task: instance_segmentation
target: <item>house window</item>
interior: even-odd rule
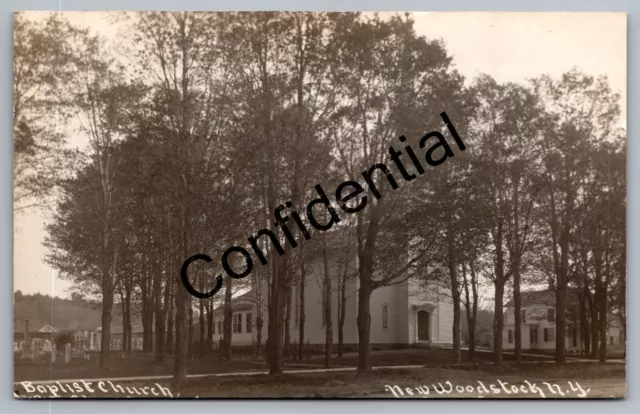
[[[548,322],[555,322],[555,309],[553,308],[548,308],[547,319]]]
[[[216,325],[215,320],[212,324],[212,334],[215,334],[216,332]]]
[[[383,329],[388,329],[388,305],[383,305],[382,308],[382,325]]]
[[[513,335],[513,330],[509,329],[508,332],[508,343],[513,343],[514,338]]]
[[[527,310],[523,309],[521,311],[521,323],[527,323],[526,320],[526,311]]]
[[[538,332],[537,328],[530,328],[530,343],[532,344],[536,344],[538,341]]]
[[[544,342],[551,342],[555,340],[555,329],[551,328],[545,328],[544,331]]]
[[[218,334],[221,335],[223,334],[222,329],[222,323],[221,321],[217,321],[217,326]]]
[[[251,313],[247,313],[246,316],[246,333],[251,333],[252,331],[252,315]]]
[[[242,333],[242,314],[238,313],[238,314],[233,315],[232,319],[233,321],[233,333]]]
[[[611,336],[610,339],[610,345],[614,345],[614,336]]]

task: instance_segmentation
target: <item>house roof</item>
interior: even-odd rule
[[[544,305],[554,307],[556,303],[556,294],[555,290],[548,290],[526,291],[520,292],[521,302],[521,306]],[[567,290],[567,305],[570,306],[577,304],[577,296],[575,290]],[[513,298],[512,297],[505,305],[507,307],[514,307]]]
[[[255,296],[254,291],[250,288],[243,288],[238,291],[233,293],[231,303],[232,307],[237,306],[235,305],[251,302],[255,300]],[[224,306],[224,302],[220,301],[214,305],[214,311],[222,310]]]
[[[39,332],[44,333],[57,333],[58,331],[54,328],[47,324],[48,325],[46,325],[37,331]]]

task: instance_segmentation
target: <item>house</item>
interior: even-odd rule
[[[23,320],[23,330],[21,331],[17,330],[14,324],[14,352],[24,351],[26,348],[36,350],[42,352],[50,352],[56,336],[59,331],[48,324],[43,324],[39,321],[35,320],[31,321],[27,320]],[[30,331],[30,326],[36,328],[38,331]],[[25,340],[28,345],[25,349]]]
[[[131,351],[141,351],[143,348],[143,329],[141,320],[139,316],[133,315],[131,319]],[[117,323],[112,322],[110,336],[110,349],[113,351],[122,351],[124,342],[123,337],[124,330],[121,321]],[[93,334],[94,338],[92,342],[94,344],[88,349],[92,350],[99,351],[101,347],[102,331],[102,327],[98,327]],[[155,336],[153,333],[151,336],[155,346]],[[151,332],[155,332],[153,328]]]
[[[608,348],[612,350],[624,350],[626,346],[624,338],[624,330],[620,320],[618,316],[613,315],[609,315],[608,320]]]
[[[555,291],[551,290],[521,291],[521,328],[522,350],[532,349],[553,350],[556,346],[556,338]],[[569,290],[567,294],[566,307],[566,318],[565,349],[582,353],[583,347],[578,320],[578,303],[575,291]],[[513,299],[506,304],[503,334],[503,350],[515,349],[515,320]],[[622,338],[622,330],[617,318],[609,318],[608,334],[610,349],[624,348],[624,342]]]
[[[372,293],[370,304],[371,326],[370,340],[372,345],[380,347],[409,346],[415,344],[427,344],[431,346],[452,346],[453,305],[450,298],[446,297],[444,288],[434,285],[425,287],[413,278],[405,282],[406,275],[401,275],[397,284],[376,289]],[[324,268],[318,240],[313,251],[312,242],[305,246],[309,255],[315,259],[306,261],[304,297],[304,311],[305,315],[304,340],[314,347],[325,344],[326,322],[324,308]],[[260,275],[261,284],[232,298],[232,345],[245,346],[257,343],[256,319],[259,310],[263,313],[262,344],[266,341],[268,330],[267,296],[268,288],[266,276]],[[347,258],[342,232],[329,232],[327,238],[329,267],[332,281],[330,292],[334,345],[338,337],[339,284],[338,277],[343,273],[345,261],[352,270],[358,269],[357,256],[354,252]],[[345,347],[355,347],[358,343],[357,317],[359,279],[354,275],[346,285],[345,321],[343,330]],[[289,331],[292,342],[298,342],[301,307],[299,283],[292,285],[292,299]],[[224,315],[221,303],[214,312],[213,335],[214,344],[221,340]]]

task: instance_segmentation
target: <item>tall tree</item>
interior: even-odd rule
[[[64,170],[69,154],[64,149],[66,138],[63,127],[76,110],[73,104],[73,90],[77,72],[74,66],[77,60],[77,44],[87,36],[87,32],[72,26],[58,13],[51,13],[47,19],[41,22],[29,20],[21,13],[14,13],[13,125],[14,131],[14,211],[45,205]]]
[[[472,129],[478,138],[477,149],[474,153],[475,173],[480,178],[479,186],[486,210],[491,238],[494,271],[491,277],[494,287],[494,363],[502,364],[502,333],[504,325],[504,297],[506,284],[513,279],[514,288],[516,355],[519,359],[521,347],[521,309],[520,294],[521,276],[523,268],[522,259],[529,245],[530,233],[534,202],[540,190],[536,180],[537,157],[533,149],[540,136],[539,130],[542,113],[535,93],[525,87],[511,83],[501,85],[488,76],[480,76],[472,87],[480,104],[474,118]]]
[[[155,109],[167,132],[164,145],[174,150],[172,159],[168,160],[176,178],[167,189],[174,196],[179,214],[180,261],[190,257],[197,246],[203,249],[209,245],[192,237],[194,221],[198,214],[197,208],[198,190],[203,189],[208,194],[213,193],[228,184],[229,166],[225,161],[225,117],[228,108],[227,83],[231,62],[221,62],[218,58],[217,13],[148,13],[137,15],[134,19],[137,30],[139,43],[138,51],[140,64],[147,73],[152,74],[150,81],[157,89]],[[176,311],[175,319],[176,337],[176,348],[174,364],[174,379],[178,384],[186,378],[188,311],[189,298],[185,289],[180,288],[175,291]],[[172,273],[178,278],[180,273],[176,270]]]
[[[369,187],[374,186],[379,193],[367,199],[368,208],[357,216],[358,274],[358,325],[359,349],[358,372],[370,371],[370,303],[372,291],[379,288],[405,282],[413,273],[408,270],[416,266],[425,269],[430,260],[437,233],[436,228],[420,221],[433,219],[432,214],[424,214],[425,208],[421,205],[429,191],[403,191],[412,183],[396,182],[385,163],[389,162],[389,147],[401,144],[397,138],[404,134],[411,140],[441,126],[442,122],[433,108],[441,108],[451,114],[462,114],[457,104],[461,100],[462,78],[448,67],[451,60],[440,43],[428,41],[416,35],[410,17],[394,17],[385,22],[377,16],[369,19],[348,15],[339,23],[336,35],[336,42],[340,52],[335,76],[342,89],[341,101],[343,105],[336,120],[336,145],[339,167],[343,175],[351,181],[362,182],[364,173],[370,177]],[[405,164],[406,170],[400,175],[409,182],[424,172]],[[434,159],[446,160],[450,155],[437,152],[435,145],[428,155]],[[419,205],[422,211],[410,213],[411,205]],[[404,247],[408,254],[398,254]]]
[[[584,173],[589,170],[589,159],[584,155],[589,153],[589,147],[592,143],[610,141],[617,131],[616,124],[619,114],[619,96],[611,91],[605,78],[595,78],[584,75],[574,70],[564,74],[560,80],[554,80],[549,77],[544,76],[534,81],[534,87],[542,99],[550,119],[545,130],[546,137],[539,144],[543,161],[542,165],[543,183],[545,190],[545,199],[543,205],[552,254],[556,289],[556,364],[565,364],[566,321],[565,316],[570,267],[570,241],[577,222],[577,211],[579,194]],[[596,275],[596,296],[601,310],[606,309],[606,284],[602,285],[602,278]],[[600,326],[606,326],[607,317],[605,314]]]

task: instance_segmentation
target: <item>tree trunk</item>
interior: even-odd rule
[[[255,272],[252,278],[252,282],[255,293],[256,307],[256,343],[255,358],[260,359],[262,356],[263,349],[262,351],[263,340],[262,338],[263,332],[263,326],[264,322],[263,317],[263,289],[264,283],[262,277],[261,279],[262,272]]]
[[[332,297],[331,290],[332,290],[330,273],[327,254],[326,240],[326,236],[324,233],[322,236],[323,262],[324,271],[323,288],[323,308],[325,323],[325,351],[324,364],[325,368],[331,368],[331,363],[333,340],[332,313]]]
[[[496,279],[494,284],[495,288],[494,309],[493,338],[494,362],[495,365],[502,365],[503,361],[503,349],[502,344],[504,321],[504,311],[503,307],[504,295],[504,281],[500,281]]]
[[[590,310],[591,316],[591,350],[590,357],[593,359],[598,359],[599,341],[599,320],[598,311],[595,303],[593,302],[591,312]]]
[[[102,301],[102,330],[101,343],[100,368],[106,368],[110,350],[111,330],[111,324],[114,296],[114,277],[116,273],[116,259],[115,248],[112,257],[108,254],[110,245],[108,237],[104,241],[104,247],[102,261],[102,292],[103,296]],[[108,234],[107,227],[105,224],[105,234]]]
[[[606,363],[607,359],[607,353],[608,337],[607,333],[608,311],[608,306],[607,290],[606,283],[603,283],[601,289],[599,305],[599,328],[600,344],[598,357],[600,363]]]
[[[205,345],[205,323],[204,304],[204,300],[200,298],[199,303],[199,320],[198,318],[199,326],[199,355],[202,359],[204,357]]]
[[[131,314],[132,316],[131,307],[132,289],[132,285],[129,285],[128,289],[126,306],[127,310],[126,321],[127,343],[127,351],[130,352],[132,351],[132,329]]]
[[[225,280],[225,293],[224,310],[223,331],[221,349],[222,360],[231,361],[232,329],[233,318],[232,299],[232,278],[228,277]]]
[[[287,359],[290,355],[291,341],[291,324],[292,302],[292,291],[291,284],[287,282],[286,293],[285,319],[284,322],[284,355]]]
[[[567,290],[566,281],[557,284],[556,297],[556,352],[555,359],[557,365],[563,365],[565,362],[566,329],[566,302]]]
[[[123,352],[130,352],[128,345],[127,317],[127,310],[126,295],[125,290],[122,283],[120,285],[120,289],[121,307],[122,315],[123,337]]]
[[[463,274],[465,297],[466,301],[465,305],[468,329],[469,349],[468,360],[472,363],[475,359],[476,326],[478,307],[478,300],[477,281],[472,262],[469,267],[469,271],[471,279],[468,282],[466,271],[466,266],[463,264],[462,270]],[[471,292],[470,294],[469,285],[471,285]]]
[[[169,295],[169,299],[167,303],[167,329],[166,344],[165,349],[169,355],[175,355],[174,333],[175,331],[175,312],[174,308],[175,300],[175,280],[170,279],[168,283]]]
[[[371,327],[370,304],[372,290],[368,281],[362,282],[358,291],[358,314],[357,319],[358,337],[359,341],[358,346],[358,363],[357,370],[359,373],[370,372],[371,370],[370,351],[370,331]]]
[[[584,286],[578,291],[579,309],[579,318],[581,342],[581,355],[585,357],[589,355],[589,335],[588,318],[587,311],[586,300],[584,292]]]
[[[156,301],[159,295],[159,291],[157,297],[155,294],[156,290],[157,278],[155,274],[157,272],[153,272],[151,276],[150,287],[149,291],[151,296],[149,299],[148,314],[147,331],[146,333],[148,345],[148,352],[152,353],[154,349],[153,342],[153,327],[156,305]]]
[[[187,348],[188,310],[187,308],[188,304],[187,291],[179,285],[175,290],[176,302],[175,329],[175,338],[176,342],[175,346],[174,365],[174,385],[179,389],[182,383],[186,380],[187,370]],[[189,222],[189,216],[187,204],[188,200],[185,193],[182,204],[181,219],[182,257],[189,257],[188,228]],[[175,282],[180,283],[179,279]],[[179,274],[175,277],[179,278]]]
[[[149,275],[147,270],[143,270],[141,273],[143,279],[140,284],[141,296],[141,313],[142,335],[142,348],[143,352],[148,352],[148,336],[147,338],[148,326],[147,328],[148,320],[149,296],[147,288]],[[143,263],[143,267],[148,270],[148,267],[144,264],[148,263],[146,258]]]
[[[304,262],[304,258],[302,258],[300,265],[300,279],[298,292],[299,294],[299,323],[298,358],[301,362],[304,357],[304,347],[305,325],[306,314],[305,313],[305,290],[306,278]]]
[[[346,295],[346,277],[348,269],[347,263],[345,263],[345,266],[342,279],[340,283],[339,300],[339,310],[338,333],[338,354],[339,358],[343,358],[344,336],[344,326],[346,318],[346,304],[347,300]]]
[[[193,308],[192,299],[190,296],[187,300],[188,310],[188,328],[187,339],[188,342],[187,347],[187,356],[189,360],[193,358]]]
[[[514,258],[512,268],[514,279],[514,289],[513,293],[514,309],[514,320],[515,328],[514,326],[515,352],[515,361],[518,366],[521,362],[522,348],[522,334],[521,329],[522,323],[520,285],[520,266],[518,258]]]
[[[111,330],[111,319],[113,304],[113,293],[111,281],[111,275],[109,274],[109,270],[103,270],[103,286],[102,315],[101,319],[102,321],[101,349],[100,360],[100,368],[106,368],[110,350]]]
[[[278,376],[282,375],[282,371],[284,328],[284,315],[286,303],[284,288],[285,273],[287,268],[287,258],[283,257],[274,265],[275,269],[271,283],[270,294],[267,346],[268,358],[269,374],[273,376]],[[271,255],[272,262],[278,259],[275,255],[275,251],[272,250]]]
[[[207,332],[205,353],[209,353],[213,348],[213,331],[214,327],[213,326],[214,322],[213,313],[213,297],[207,299],[206,307],[207,315]]]
[[[164,329],[164,321],[162,305],[162,282],[160,278],[163,273],[161,267],[159,267],[155,276],[156,280],[154,286],[155,308],[154,307],[155,319],[155,341],[152,339],[151,343],[155,342],[155,348],[156,361],[160,361],[164,352],[164,345],[163,341]]]
[[[453,326],[452,324],[453,350],[457,364],[462,364],[461,355],[460,321],[461,320],[460,291],[457,273],[457,267],[455,259],[455,236],[452,223],[453,218],[449,215],[447,230],[447,248],[448,256],[447,261],[448,263],[451,289],[453,304]]]
[[[476,321],[473,315],[473,310],[471,311],[467,311],[468,334],[469,338],[469,353],[468,358],[469,362],[475,362],[475,353],[476,331]]]
[[[166,326],[169,306],[170,298],[170,282],[165,280],[164,287],[163,297],[163,301],[159,316],[157,319],[158,322],[156,336],[157,351],[156,355],[156,359],[158,362],[162,362],[167,351],[166,336]]]

